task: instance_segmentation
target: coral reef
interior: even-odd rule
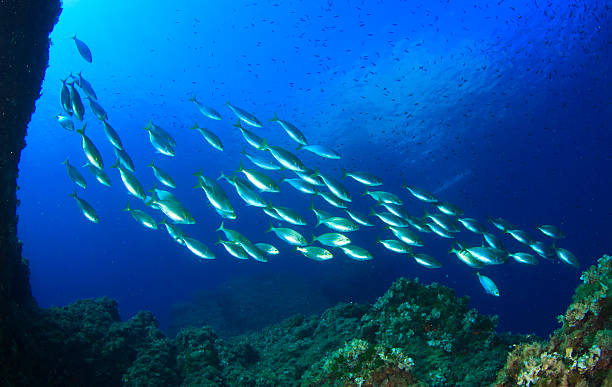
[[[583,282],[576,289],[572,304],[568,307],[565,315],[558,317],[563,326],[553,334],[548,344],[523,344],[516,347],[508,356],[506,365],[498,376],[497,385],[502,386],[522,385],[527,386],[537,385],[552,386],[575,386],[612,385],[612,302],[609,296],[612,283],[612,257],[605,255],[580,276]]]

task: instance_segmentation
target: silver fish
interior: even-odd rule
[[[206,117],[215,120],[221,120],[222,118],[220,114],[213,108],[205,105],[196,100],[196,96],[193,96],[188,100],[193,102],[201,113]]]
[[[254,127],[261,128],[262,126],[261,122],[252,114],[243,109],[240,108],[233,105],[226,101],[226,106],[228,106],[237,117],[237,118],[245,123]]]

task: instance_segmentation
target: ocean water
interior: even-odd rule
[[[234,281],[277,281],[278,289],[262,296],[306,305],[315,293],[321,308],[342,301],[372,302],[400,275],[443,284],[471,298],[471,305],[484,313],[499,315],[499,329],[546,335],[558,326],[556,316],[563,313],[579,280],[580,270],[553,259],[530,267],[513,262],[479,269],[496,282],[501,294],[498,298],[485,293],[473,270],[448,252],[453,242],[430,234],[421,234],[425,245],[413,249],[437,257],[443,267],[427,270],[405,255],[391,253],[375,240],[393,237],[381,221],[370,216],[376,225],[347,234],[355,244],[372,252],[373,260],[355,261],[333,248],[334,258],[323,263],[307,259],[267,230],[271,219],[258,208],[245,206],[229,183],[220,182],[237,212],[237,219],[224,222],[256,242],[270,242],[282,252],[265,263],[234,258],[216,244],[221,218],[207,202],[192,173],[200,169],[211,178],[236,170],[240,163],[255,169],[240,153],[243,148],[255,153],[232,124],[238,120],[225,105],[227,100],[260,118],[264,128],[250,128],[270,143],[294,152],[308,166],[340,179],[343,170],[372,172],[385,182],[379,189],[399,194],[411,215],[422,216],[426,208],[437,212],[402,188],[405,183],[421,187],[464,209],[467,216],[486,222],[487,217],[503,217],[543,242],[553,242],[534,228],[540,224],[558,225],[568,236],[556,244],[572,251],[584,269],[610,248],[612,212],[612,95],[610,43],[611,12],[606,1],[547,2],[543,1],[343,1],[169,2],[68,0],[51,37],[50,62],[21,157],[19,180],[19,237],[23,242],[23,253],[30,263],[32,290],[40,306],[64,305],[80,298],[107,296],[117,299],[123,319],[142,309],[151,310],[166,330],[173,305],[190,300],[194,294]],[[122,211],[127,202],[161,220],[164,216],[128,194],[116,170],[109,168],[116,160],[100,124],[84,99],[86,132],[102,153],[105,168],[113,187],[99,185],[85,167],[80,135],[63,129],[53,117],[62,112],[59,82],[77,71],[92,84],[105,111],[136,166],[136,176],[147,190],[157,182],[147,164],[154,160],[178,183],[173,192],[197,220],[194,225],[180,225],[185,232],[213,249],[217,259],[202,261],[171,239],[164,229],[148,230]],[[291,207],[308,219],[308,225],[292,227],[307,236],[323,233],[308,205],[345,216],[318,197],[302,194],[283,182],[280,193],[261,194],[274,204]],[[300,150],[278,124],[268,121],[275,114],[300,128],[310,143],[330,146],[342,155],[340,160],[324,159]],[[175,158],[156,153],[143,127],[151,120],[176,138]],[[350,208],[367,214],[376,202],[361,195],[367,187],[349,179],[342,180],[354,198]],[[82,215],[70,194],[75,190],[99,212],[100,223],[91,223]],[[219,135],[226,150],[216,151],[191,127],[195,122]],[[62,163],[66,158],[81,171],[89,186],[84,190],[72,184]],[[201,115],[189,98],[193,96],[221,113],[222,121],[213,121]],[[94,54],[92,64],[81,58],[71,37],[76,34]],[[455,238],[468,246],[479,246],[482,238],[463,229]],[[531,250],[486,224],[514,252]],[[276,181],[294,174],[284,171],[268,173]],[[289,296],[296,288],[313,291]],[[260,296],[245,293],[245,303]],[[237,286],[236,293],[257,288]]]

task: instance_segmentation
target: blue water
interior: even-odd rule
[[[473,270],[448,253],[451,241],[424,234],[425,247],[414,249],[439,258],[444,267],[431,271],[376,244],[376,236],[391,237],[381,224],[348,235],[374,255],[373,261],[355,262],[336,249],[332,261],[314,263],[266,231],[270,219],[257,208],[245,206],[229,184],[221,183],[237,211],[238,220],[225,222],[257,242],[266,240],[282,251],[267,263],[237,260],[215,245],[220,218],[207,203],[192,174],[200,168],[210,177],[237,169],[247,144],[232,125],[237,120],[224,104],[227,100],[257,115],[265,127],[253,130],[271,143],[293,150],[296,145],[277,124],[268,121],[275,113],[299,127],[311,143],[329,145],[342,154],[342,160],[327,160],[296,151],[305,164],[341,178],[341,169],[370,171],[383,179],[382,189],[400,194],[409,212],[421,216],[425,207],[401,187],[406,182],[435,192],[440,199],[462,206],[467,215],[485,221],[488,215],[504,217],[540,240],[549,242],[534,227],[545,222],[561,227],[568,237],[557,244],[575,253],[584,269],[609,250],[612,214],[612,130],[610,33],[611,13],[605,1],[565,2],[526,1],[432,2],[378,1],[202,2],[88,1],[68,0],[51,36],[50,61],[21,159],[19,181],[19,236],[30,265],[33,294],[41,306],[64,305],[80,298],[106,295],[118,300],[123,319],[144,308],[153,311],[165,329],[172,305],[231,279],[281,273],[326,292],[329,302],[374,300],[399,276],[417,277],[427,283],[437,281],[471,297],[471,305],[482,312],[500,315],[499,329],[546,335],[557,327],[556,316],[563,313],[579,280],[580,271],[557,261],[527,267],[514,262],[482,269],[500,287],[500,298],[485,294]],[[67,157],[77,166],[85,162],[80,136],[62,129],[53,117],[61,112],[59,79],[79,70],[91,84],[136,166],[136,176],[148,190],[157,182],[147,164],[153,160],[172,175],[179,187],[172,191],[195,216],[196,224],[183,226],[184,231],[213,248],[218,259],[204,262],[170,239],[165,230],[147,230],[121,210],[129,197],[116,171],[109,168],[114,162],[112,148],[86,102],[87,134],[101,151],[113,188],[99,185],[85,168],[80,169],[89,186],[76,192],[96,208],[101,222],[95,225],[84,218],[70,195],[75,188],[61,163]],[[315,218],[308,208],[311,198],[282,183],[280,194],[263,194],[275,204],[290,206],[308,218],[309,226],[295,226],[309,238]],[[143,128],[149,119],[169,131],[178,142],[174,159],[155,153]],[[198,133],[188,130],[195,122],[216,132],[226,147],[222,153],[211,148]],[[365,187],[353,181],[342,180],[355,197],[351,207],[367,214],[374,201],[360,195]],[[188,99],[194,95],[220,112],[224,120],[216,122],[202,116]],[[70,37],[75,34],[92,49],[93,64],[83,61]],[[477,235],[462,231],[456,238],[471,245],[481,244]],[[529,250],[498,233],[513,252]],[[341,215],[320,198],[315,198],[316,206]],[[131,205],[163,218],[132,197]],[[279,181],[281,172],[269,173]]]

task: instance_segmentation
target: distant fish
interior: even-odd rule
[[[71,104],[71,109],[75,116],[79,121],[83,121],[84,113],[84,107],[82,101],[78,92],[74,87],[72,83],[68,84]]]
[[[369,260],[374,259],[370,252],[363,248],[352,244],[347,244],[340,247],[346,255],[353,259],[361,261],[364,260]]]
[[[197,101],[196,96],[192,96],[189,100],[193,102],[201,113],[206,117],[215,120],[221,120],[222,118],[221,116],[216,110]]]
[[[94,223],[98,223],[99,219],[98,215],[94,208],[85,200],[78,197],[76,191],[69,195],[74,198],[83,215],[89,220]]]
[[[126,206],[123,210],[128,212],[135,220],[145,227],[151,229],[157,230],[158,228],[157,224],[153,217],[143,211],[136,209],[132,209],[129,204],[129,199]]]
[[[86,123],[84,123],[82,128],[75,131],[80,134],[82,138],[82,148],[87,158],[91,164],[100,169],[104,169],[103,161],[100,153],[94,144],[85,133]]]
[[[303,149],[323,158],[332,159],[339,159],[341,158],[340,154],[331,148],[327,146],[323,145],[307,145],[303,146],[299,146],[297,150]]]
[[[104,170],[99,169],[93,165],[92,165],[88,162],[83,167],[87,167],[90,172],[95,178],[98,182],[106,186],[110,187],[111,185],[110,179]]]
[[[307,242],[305,238],[298,232],[292,229],[288,228],[273,227],[271,223],[267,232],[274,232],[278,237],[286,242],[291,245],[300,246],[306,246]]]
[[[92,63],[92,56],[91,52],[89,48],[84,42],[80,40],[74,35],[72,38],[75,42],[77,49],[79,53],[83,59],[90,63]]]
[[[67,158],[61,163],[65,165],[66,165],[67,171],[68,174],[71,180],[78,186],[84,189],[87,189],[87,185],[86,181],[82,175],[75,167],[70,164],[68,158]]]
[[[307,145],[308,143],[304,135],[296,126],[289,122],[284,120],[279,119],[275,112],[273,117],[270,121],[278,123],[293,140],[302,145]]]
[[[170,175],[158,166],[154,165],[154,161],[151,162],[151,163],[147,165],[147,167],[151,167],[153,171],[154,175],[158,181],[167,186],[171,188],[176,188],[176,184]]]
[[[438,199],[431,193],[421,188],[415,186],[407,185],[405,183],[404,188],[405,188],[415,197],[420,200],[424,202],[430,203],[434,203],[438,202]]]
[[[558,228],[558,227],[551,225],[542,225],[537,227],[543,234],[550,237],[554,239],[561,239],[566,237],[565,233]]]
[[[333,258],[333,254],[326,249],[316,246],[309,246],[301,247],[297,246],[296,250],[303,254],[306,257],[312,259],[316,261],[325,261]]]
[[[194,238],[183,236],[183,241],[186,247],[195,255],[203,259],[215,259],[215,255],[212,250],[211,250],[203,243]]]
[[[116,149],[123,150],[123,146],[120,138],[117,132],[106,121],[102,121],[104,130],[106,136],[109,141]]]
[[[237,117],[237,118],[245,123],[254,127],[261,128],[262,126],[261,122],[252,114],[243,109],[233,105],[226,101],[226,106],[228,106]]]
[[[580,268],[580,263],[576,257],[568,250],[564,248],[554,247],[553,247],[555,251],[558,258],[563,262],[567,264],[576,268]]]
[[[84,77],[83,79],[82,75],[80,71],[75,78],[79,86],[85,93],[89,98],[97,100],[97,96],[90,82],[88,82]]]
[[[486,293],[490,294],[494,296],[499,296],[500,294],[498,289],[495,283],[488,277],[477,272],[478,273],[476,273],[480,282]]]
[[[73,131],[75,130],[73,122],[69,115],[67,116],[59,114],[55,116],[57,120],[63,128],[69,131]]]
[[[382,185],[382,180],[375,176],[366,172],[355,172],[357,171],[352,172],[344,171],[343,173],[343,177],[350,177],[359,182],[365,185],[372,186],[377,186]]]
[[[61,103],[62,107],[66,113],[70,116],[72,116],[73,115],[71,98],[70,97],[70,91],[66,83],[66,79],[62,80],[61,79],[62,84],[60,96],[61,98]]]
[[[211,131],[205,128],[199,128],[197,122],[189,129],[196,130],[197,130],[211,146],[218,150],[223,151],[224,149],[223,145],[220,139]]]
[[[435,258],[427,254],[421,253],[417,253],[419,254],[413,254],[412,256],[417,263],[426,268],[435,269],[433,268],[438,268],[442,267],[442,264]]]

